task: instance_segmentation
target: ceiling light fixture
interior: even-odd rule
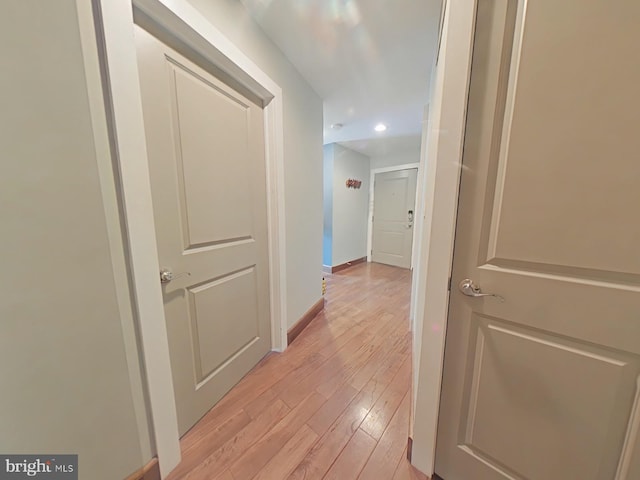
[[[330,128],[334,130],[340,130],[343,126],[343,124],[341,123],[330,124]]]
[[[382,123],[378,123],[374,128],[375,131],[378,132],[384,132],[387,128],[388,127],[384,124]]]

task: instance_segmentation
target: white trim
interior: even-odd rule
[[[420,163],[416,162],[416,163],[403,164],[377,168],[371,170],[372,178],[374,174],[405,170],[412,169],[416,169],[420,167]]]
[[[367,242],[367,262],[371,262],[372,246],[373,224],[374,192],[375,174],[412,169],[418,169],[418,178],[420,173],[420,163],[411,163],[385,167],[371,169],[370,174],[370,181],[369,204],[368,219]],[[412,254],[414,250],[416,238],[415,230],[414,229],[412,243]],[[416,187],[416,198],[414,202],[414,211],[417,207],[418,190]],[[414,264],[412,255],[411,265],[413,269]]]
[[[416,186],[416,198],[414,222],[414,234],[411,265],[414,275],[418,267],[418,261],[420,257],[420,245],[419,243],[421,230],[425,212],[425,207],[424,203],[425,197],[424,190],[426,166],[426,145],[427,131],[430,107],[427,103],[423,110],[423,116],[421,134],[421,143],[419,160],[418,165],[418,174]],[[410,311],[410,319],[413,331],[415,326],[414,319],[416,290],[413,287],[413,277],[412,279],[412,287]]]
[[[425,190],[427,169],[427,143],[430,112],[430,107],[428,103],[424,109],[421,140],[420,165],[417,186],[417,193],[416,216],[414,224],[414,250],[412,254],[412,276],[410,308],[409,316],[412,334],[412,344],[413,352],[419,351],[421,347],[422,329],[422,319],[418,320],[416,313],[418,306],[425,299],[417,293],[424,288],[426,267],[423,266],[423,226],[426,214],[426,194]],[[418,355],[412,354],[412,385],[417,385],[419,368]],[[416,402],[416,389],[413,388],[412,395],[409,437],[413,438],[413,424]],[[424,310],[424,302],[422,306]]]
[[[272,329],[272,350],[282,352],[287,348],[287,300],[286,277],[286,231],[285,214],[283,145],[284,140],[282,93],[278,86],[278,91],[270,105],[265,107],[266,153],[268,183],[267,184],[268,230],[269,240],[270,290]]]
[[[451,271],[465,123],[475,22],[476,1],[460,0],[446,0],[441,49],[432,88],[426,158],[428,157],[425,188],[426,211],[423,227],[420,234],[421,251],[420,267],[425,286],[417,293],[419,297],[415,312],[421,335],[419,348],[415,352],[419,368],[416,374],[417,382],[413,385],[416,401],[414,414],[412,464],[429,476],[434,474],[436,438],[443,364],[444,346],[448,309],[448,281]],[[427,317],[424,305],[429,305]]]
[[[424,106],[421,140],[420,156],[416,189],[416,201],[414,223],[414,239],[412,255],[412,288],[410,304],[410,312],[409,317],[414,335],[416,331],[415,313],[418,300],[417,288],[420,284],[419,278],[420,274],[421,244],[421,234],[425,217],[426,210],[425,199],[426,199],[425,190],[427,166],[427,158],[426,158],[430,105],[428,104]],[[414,372],[418,369],[414,367]]]
[[[108,87],[114,140],[121,180],[120,188],[123,201],[133,287],[139,322],[154,436],[162,477],[166,477],[180,460],[180,448],[163,305],[158,276],[159,268],[151,199],[151,192],[133,31],[134,23],[131,0],[94,0],[103,17],[96,22],[102,29],[106,74],[105,83]],[[136,15],[159,26],[176,38],[207,58],[264,101],[268,206],[270,279],[272,332],[272,349],[281,351],[286,348],[286,286],[283,140],[282,89],[185,0],[132,0]]]
[[[134,307],[131,297],[131,286],[125,249],[118,192],[114,169],[115,158],[112,154],[102,81],[100,59],[92,7],[91,3],[81,0],[76,0],[76,7],[78,16],[86,82],[100,183],[107,225],[107,230],[119,312],[124,341],[124,348],[129,375],[129,380],[140,444],[140,451],[143,458],[152,458],[151,434],[149,423],[149,415],[143,377],[143,366],[140,361],[141,351],[136,334],[137,324],[134,313]]]
[[[139,88],[135,46],[133,42],[133,20],[130,0],[96,0],[96,6],[100,8],[103,46],[103,60],[106,64],[105,83],[109,94],[108,105],[112,127],[114,153],[117,157],[120,176],[120,194],[122,198],[132,281],[141,338],[150,408],[155,444],[162,474],[165,475],[181,460],[176,412],[161,289],[157,281],[158,263],[142,112]]]

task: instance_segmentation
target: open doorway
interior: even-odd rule
[[[407,142],[407,148],[389,153],[378,154],[375,150],[356,149],[334,143],[324,146],[324,184],[323,269],[326,274],[334,273],[364,262],[374,262],[411,270],[414,238],[414,220],[416,216],[416,198],[420,151],[420,136]]]

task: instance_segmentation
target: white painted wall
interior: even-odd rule
[[[380,156],[371,156],[371,170],[400,165],[419,163],[420,159],[420,147],[413,150],[404,150]]]
[[[0,402],[0,450],[5,453],[79,453],[80,471],[97,480],[110,480],[129,476],[151,456],[125,262],[98,67],[90,3],[73,1],[8,0],[0,17],[0,52],[12,71],[0,76],[1,103],[0,140],[5,160],[0,181],[0,217],[2,221],[1,262],[5,270],[0,287],[0,383],[3,393]]]
[[[331,216],[331,237],[326,240],[331,243],[324,246],[325,252],[331,250],[331,263],[327,263],[325,257],[325,265],[335,266],[367,256],[367,222],[369,214],[369,184],[370,166],[369,157],[345,147],[333,143],[324,147],[326,172],[330,177],[325,178],[325,191],[331,194],[332,211]],[[361,181],[362,185],[358,189],[347,188],[346,181],[350,178]]]
[[[290,327],[315,303],[321,298],[323,221],[322,214],[322,118],[322,101],[298,72],[251,18],[240,1],[234,0],[189,0],[210,22],[234,43],[237,47],[282,88],[284,101],[284,139],[287,281],[287,322]]]

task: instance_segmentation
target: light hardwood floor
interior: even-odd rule
[[[424,476],[411,467],[406,457],[410,407],[411,341],[408,318],[410,287],[410,271],[366,262],[335,274],[327,274],[326,306],[284,353],[268,355],[183,437],[181,444],[183,459],[168,480],[303,480],[327,479],[346,480],[426,480]]]

